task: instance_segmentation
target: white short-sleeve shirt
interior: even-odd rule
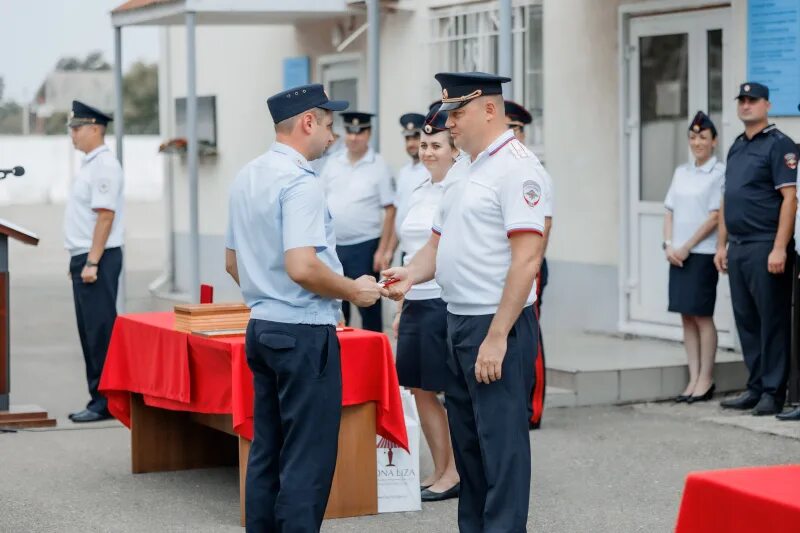
[[[416,253],[425,246],[431,236],[431,230],[436,212],[443,196],[447,179],[433,183],[429,174],[426,180],[417,186],[410,194],[407,213],[398,233],[406,254],[404,258],[404,264],[408,264]],[[441,298],[441,289],[434,279],[424,283],[413,286],[406,296],[407,300],[421,300]]]
[[[543,196],[544,210],[544,216],[551,219],[553,216],[555,197],[554,184],[549,172],[541,166],[541,164],[537,159],[538,166],[541,168],[544,188]]]
[[[91,247],[97,218],[96,210],[103,209],[113,211],[115,214],[110,233],[105,245],[106,249],[123,246],[124,240],[124,180],[121,166],[106,144],[101,146],[85,155],[80,169],[75,178],[65,210],[64,225],[65,247],[72,256],[88,253]]]
[[[420,161],[415,162],[410,162],[405,165],[397,172],[395,180],[395,200],[394,204],[397,209],[395,223],[396,234],[400,236],[402,224],[410,209],[410,199],[413,191],[429,178],[429,174],[426,168]],[[399,246],[402,252],[408,252],[401,236]]]
[[[237,175],[230,190],[229,219],[226,235],[226,248],[235,250],[242,294],[246,303],[251,309],[251,318],[294,324],[335,325],[338,321],[340,302],[308,291],[292,280],[286,273],[284,255],[286,251],[294,248],[313,247],[322,263],[338,274],[342,274],[342,267],[335,250],[336,244],[332,219],[326,206],[323,189],[308,160],[290,146],[276,142],[266,153],[245,165]]]
[[[331,155],[323,170],[321,177],[324,183],[328,206],[333,217],[337,241],[337,245],[353,245],[381,237],[384,208],[394,205],[394,195],[391,172],[384,159],[370,148],[364,156],[353,165],[349,162],[347,150]]]
[[[436,280],[442,289],[442,297],[447,303],[449,312],[460,315],[477,315],[494,314],[499,306],[511,261],[510,236],[517,232],[533,232],[541,235],[544,230],[545,211],[543,202],[544,186],[543,168],[535,155],[514,137],[513,131],[507,130],[471,163],[469,157],[457,161],[448,174],[442,200],[434,218],[433,231],[441,235],[436,262]],[[526,299],[526,305],[532,305],[536,299],[535,283]]]
[[[693,162],[682,165],[676,169],[665,200],[665,207],[673,212],[672,246],[677,249],[685,244],[708,218],[711,211],[719,211],[723,192],[725,165],[713,157],[698,168]],[[706,254],[715,254],[717,244],[717,233],[716,228],[710,235],[690,250],[691,253]]]

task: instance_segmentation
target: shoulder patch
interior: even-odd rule
[[[535,207],[540,201],[542,196],[542,192],[541,187],[538,183],[532,180],[527,180],[522,184],[523,190],[523,197],[526,203],[531,207]]]
[[[798,163],[798,159],[796,153],[788,153],[784,155],[784,160],[785,164],[789,169],[793,170],[797,169]]]

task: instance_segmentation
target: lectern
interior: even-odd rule
[[[31,232],[0,218],[0,427],[39,427],[55,425],[55,420],[48,418],[47,412],[36,406],[10,406],[10,290],[9,267],[9,239],[15,239],[25,244],[36,246],[40,240]]]

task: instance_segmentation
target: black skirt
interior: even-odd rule
[[[669,305],[668,310],[686,315],[706,317],[713,316],[715,307],[718,278],[718,272],[714,264],[712,254],[690,254],[681,267],[670,265],[669,278]]]
[[[430,299],[426,300],[404,300],[398,331],[396,366],[400,386],[436,392],[443,391],[452,375],[446,363],[448,355],[447,334],[447,315],[445,302],[440,299]]]

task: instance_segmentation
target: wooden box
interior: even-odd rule
[[[200,304],[176,305],[174,309],[175,315],[175,329],[179,331],[188,332],[208,331],[245,330],[250,317],[250,310],[246,305],[239,303],[214,303],[210,304]]]

